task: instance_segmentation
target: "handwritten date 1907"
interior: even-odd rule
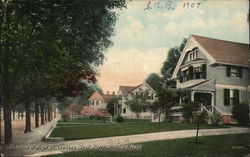
[[[166,10],[173,11],[175,9],[176,5],[175,1],[176,2],[177,1],[169,0],[165,1],[165,0],[163,1],[158,1],[154,2],[148,1],[148,2],[145,8],[143,9],[146,10],[157,9]],[[183,8],[199,8],[201,4],[201,2],[195,2],[197,3],[193,2],[186,1],[184,2],[183,3]]]

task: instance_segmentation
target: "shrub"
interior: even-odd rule
[[[223,118],[221,114],[217,113],[215,113],[211,115],[210,114],[209,119],[210,119],[212,124],[215,125],[217,125],[222,122]]]
[[[191,102],[186,102],[182,104],[182,108],[183,116],[185,120],[185,121],[190,122],[188,121],[193,121],[194,119],[193,113],[194,111],[198,111],[200,107],[199,103],[195,102],[193,102],[189,101]]]
[[[117,116],[119,117],[116,117],[116,121],[120,123],[123,122],[124,122],[125,119],[121,116]]]
[[[244,102],[242,103],[241,103],[238,105],[234,105],[232,111],[233,116],[237,121],[238,119],[239,124],[242,125],[249,125],[250,120],[249,119],[249,107],[248,103]]]

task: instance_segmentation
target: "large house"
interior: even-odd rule
[[[107,102],[111,99],[116,97],[115,93],[114,91],[111,95],[108,91],[107,94],[100,94],[99,92],[95,91],[88,100],[89,100],[89,106],[96,109],[106,109],[107,105]]]
[[[172,76],[177,82],[177,88],[186,89],[191,89],[191,100],[199,102],[208,113],[213,113],[217,112],[223,115],[224,122],[232,122],[232,108],[234,104],[238,104],[242,102],[250,102],[250,80],[249,65],[250,59],[249,44],[239,43],[209,38],[195,35],[191,35],[188,39]]]
[[[156,97],[156,93],[154,89],[150,87],[147,83],[143,82],[145,83],[135,86],[119,86],[118,95],[118,104],[116,107],[115,112],[115,116],[120,115],[126,118],[136,118],[136,114],[130,110],[129,106],[125,102],[131,98],[131,95],[138,95],[142,93],[146,93],[148,94],[148,98],[147,102],[152,103],[155,97]],[[141,116],[138,118],[147,119],[151,119],[154,113],[151,112],[149,105],[144,104],[146,105],[145,106],[142,110],[139,116]]]

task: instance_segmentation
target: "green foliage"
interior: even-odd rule
[[[223,116],[219,113],[213,113],[213,114],[209,116],[209,118],[211,122],[213,125],[217,125],[221,123],[223,119]]]
[[[249,125],[250,120],[249,115],[249,106],[247,102],[243,102],[237,105],[234,105],[232,111],[233,117],[238,120],[239,124],[244,125]]]
[[[230,104],[230,90],[228,89],[224,89],[224,104],[225,106],[229,106]]]
[[[182,105],[182,110],[184,119],[189,122],[194,120],[194,117],[193,112],[195,112],[199,110],[200,106],[198,102],[194,102],[191,101],[187,102],[183,102]]]
[[[167,78],[171,78],[171,77],[176,66],[182,51],[186,43],[187,39],[185,38],[184,38],[180,46],[178,47],[170,48],[168,52],[168,55],[166,59],[163,64],[163,67],[161,68],[161,72],[164,77]]]
[[[114,112],[115,106],[118,102],[118,98],[114,98],[110,99],[107,103],[107,111],[113,116],[114,116]]]
[[[160,90],[162,88],[163,78],[161,78],[158,74],[154,73],[152,73],[147,77],[146,82],[146,83],[152,87],[155,91]]]
[[[120,115],[116,117],[116,121],[120,123],[123,122],[124,122],[125,119],[121,116]]]
[[[194,122],[199,125],[200,124],[202,124],[207,123],[208,115],[209,114],[205,111],[195,111],[192,113],[194,118]]]

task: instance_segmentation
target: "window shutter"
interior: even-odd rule
[[[189,66],[189,70],[188,68],[189,72],[189,80],[192,80],[193,78],[193,66]]]
[[[237,89],[233,90],[233,105],[239,105],[239,90],[235,90]]]
[[[207,71],[206,68],[206,64],[202,64],[202,78],[205,79],[206,79],[206,75]]]
[[[229,106],[230,104],[230,90],[228,89],[224,89],[224,104],[225,106]]]
[[[226,66],[226,76],[229,77],[231,76],[231,66]]]
[[[242,69],[243,68],[239,67],[237,73],[239,78],[242,78]]]

